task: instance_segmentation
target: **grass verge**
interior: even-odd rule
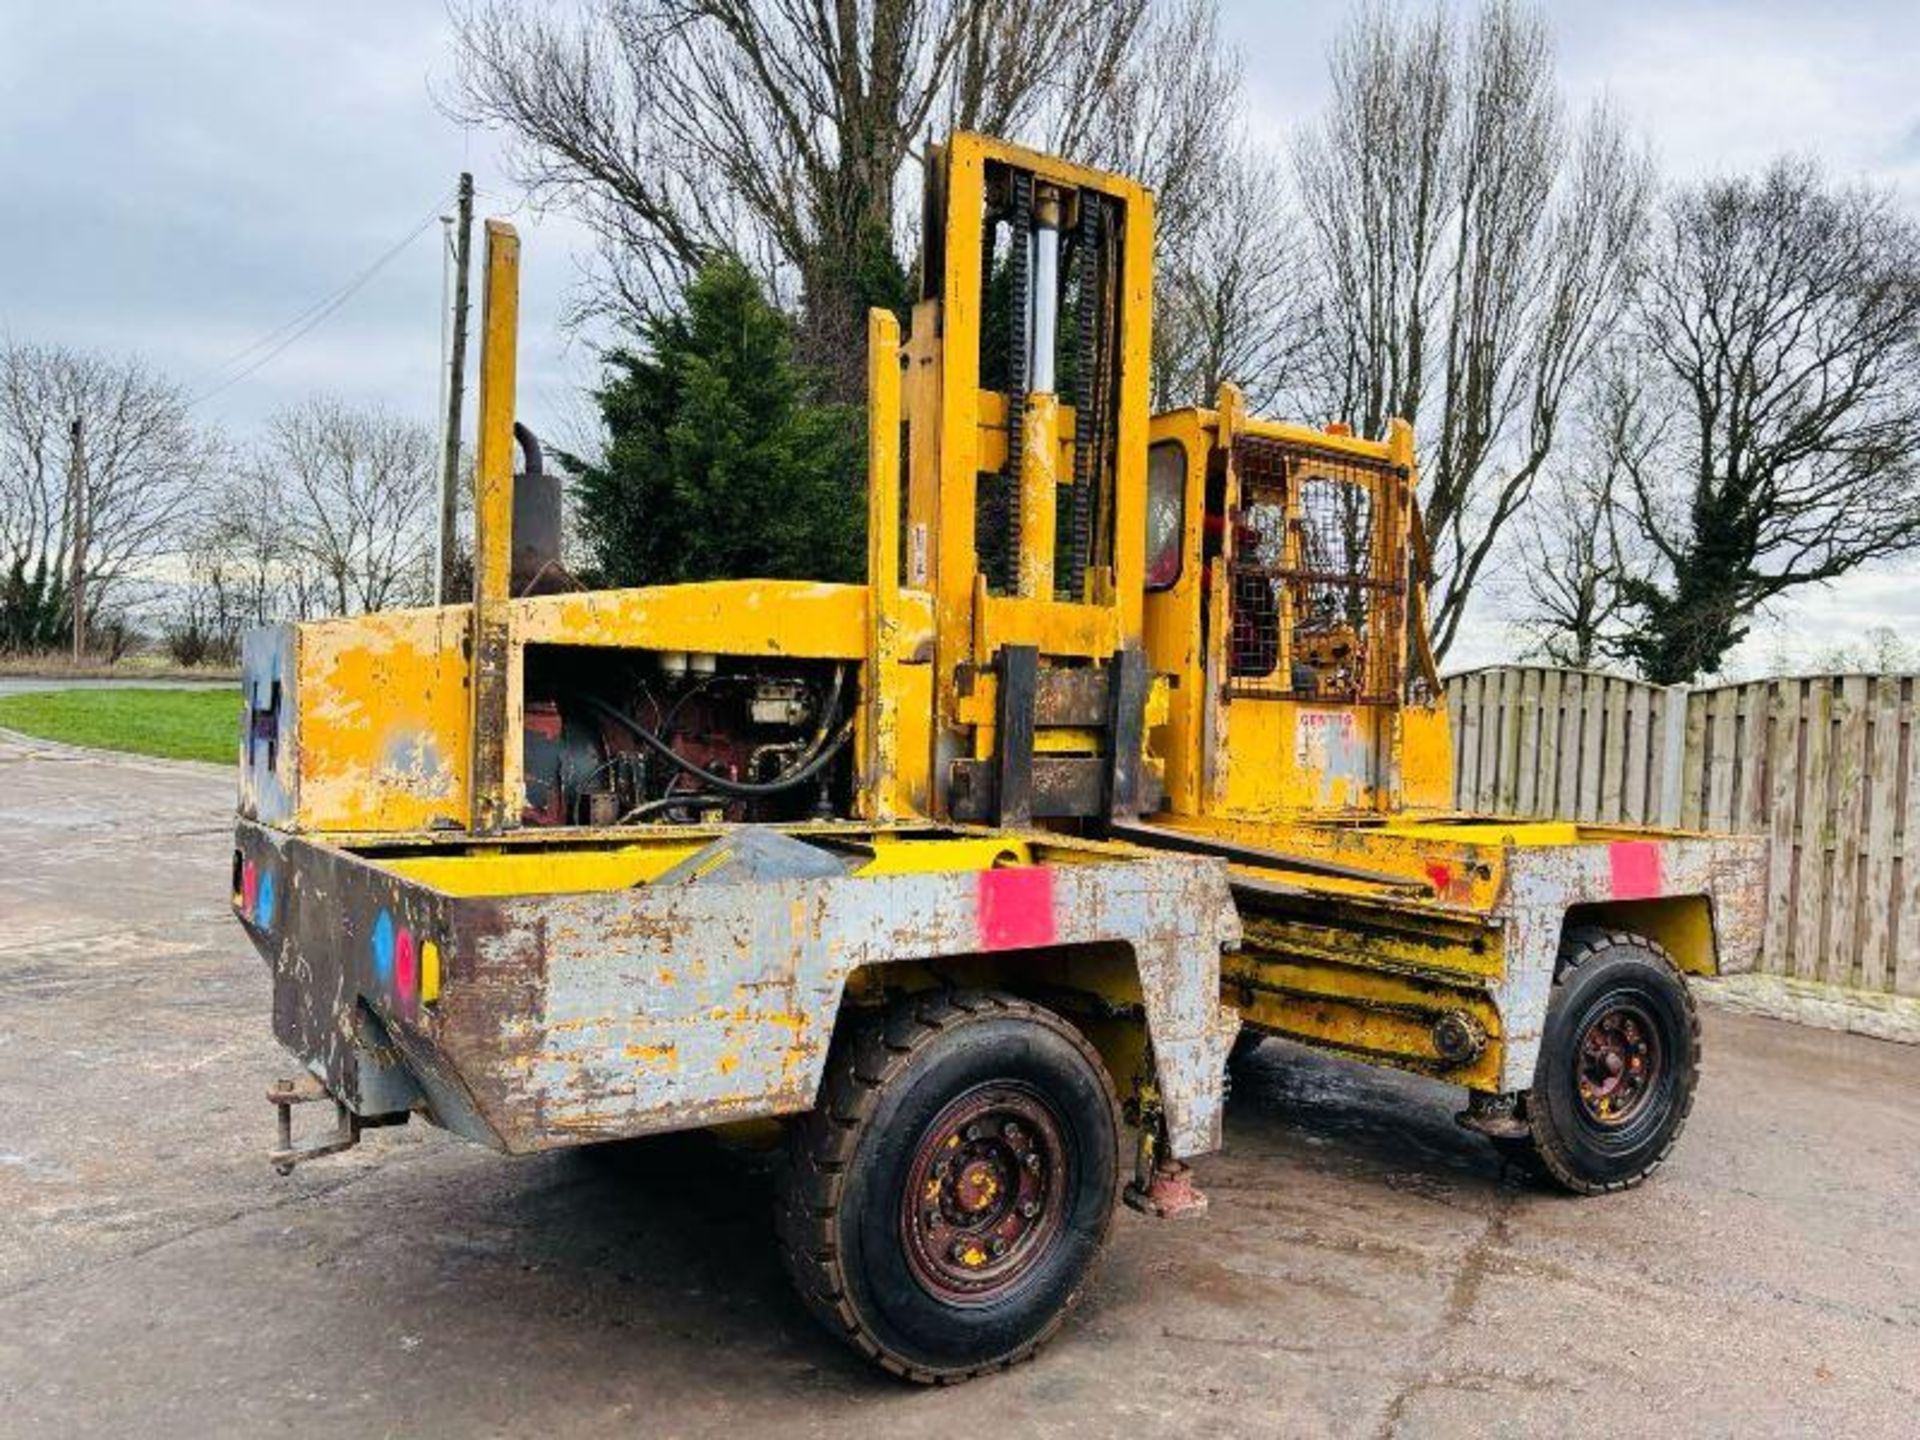
[[[75,689],[0,696],[0,727],[63,743],[165,758],[231,763],[237,754],[239,697],[235,690],[122,689]]]

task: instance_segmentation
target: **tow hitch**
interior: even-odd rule
[[[285,1176],[299,1163],[342,1152],[358,1145],[362,1130],[407,1123],[408,1113],[365,1117],[356,1114],[329,1093],[319,1080],[309,1075],[276,1081],[268,1090],[267,1097],[277,1112],[277,1144],[267,1156],[276,1173]],[[292,1110],[295,1105],[330,1101],[335,1106],[335,1127],[326,1137],[295,1144],[292,1131]]]

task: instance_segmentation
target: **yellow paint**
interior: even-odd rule
[[[780,580],[721,580],[666,586],[533,597],[512,602],[510,609],[516,645],[555,644],[641,649],[678,649],[730,655],[860,660],[868,643],[866,586]],[[916,617],[913,595],[902,593],[903,641],[911,646],[928,633],[924,598]]]
[[[994,473],[1004,468],[1008,455],[1008,397],[1002,392],[978,389],[975,393],[978,421],[976,457],[983,471]],[[1053,470],[1057,479],[1071,476],[1077,410],[1055,395],[1051,406],[1054,435],[1051,447],[1054,458]],[[1045,437],[1035,435],[1030,424],[1023,428],[1023,447],[1038,443],[1045,445]]]
[[[429,939],[422,946],[419,956],[419,993],[422,1003],[431,1004],[439,1000],[441,992],[441,958],[440,949],[436,941]]]
[[[551,851],[441,854],[382,859],[381,867],[447,895],[466,897],[585,893],[625,889],[651,880],[702,849],[704,840],[679,840],[639,843],[604,849],[575,849],[557,854]]]
[[[1004,865],[1026,865],[1033,862],[1030,847],[1023,841],[998,837],[969,837],[933,840],[899,840],[882,836],[875,839],[873,858],[855,872],[862,877],[986,870]]]
[[[1442,867],[1448,877],[1448,890],[1436,898],[1450,908],[1485,913],[1493,907],[1505,878],[1506,856],[1500,843],[1475,843],[1450,833],[1458,827],[1386,821],[1361,825],[1334,819],[1318,820],[1310,816],[1265,820],[1212,816],[1155,817],[1163,827],[1225,842],[1338,865],[1384,877],[1386,884],[1364,881],[1345,882],[1295,871],[1284,876],[1288,881],[1328,892],[1381,893],[1392,883],[1427,892],[1433,885],[1432,867]],[[1530,826],[1520,825],[1500,832],[1524,838]]]
[[[296,629],[291,687],[299,705],[298,741],[281,765],[298,776],[290,829],[339,833],[409,832],[468,818],[473,729],[467,651],[472,622],[470,606],[453,606],[299,624]],[[690,585],[537,597],[502,602],[500,613],[509,641],[508,675],[517,678],[526,644],[557,644],[650,650],[689,649],[744,656],[776,654],[859,663],[866,656],[869,621],[867,587],[792,581],[724,581]],[[930,665],[906,663],[896,663],[899,752],[896,814],[925,814],[930,786]],[[930,644],[928,595],[903,589],[898,596],[897,649],[904,658]],[[512,815],[519,809],[520,716],[517,694],[509,708],[502,767]]]
[[[469,625],[468,606],[387,612],[352,619],[310,622],[297,627],[289,686],[298,706],[296,740],[282,752],[281,769],[294,775],[295,808],[285,827],[298,831],[417,830],[466,815],[470,735],[464,647]]]
[[[1587,924],[1635,932],[1652,938],[1666,950],[1685,973],[1710,977],[1718,973],[1716,940],[1710,907],[1705,897],[1696,895],[1643,901],[1619,901],[1576,907],[1570,916],[1570,923]]]
[[[1401,782],[1400,805],[1409,810],[1446,810],[1452,808],[1452,740],[1447,707],[1436,686],[1432,704],[1403,706],[1397,713],[1400,726]]]
[[[1149,750],[1162,764],[1170,809],[1177,814],[1195,814],[1201,806],[1209,687],[1200,646],[1200,619],[1205,600],[1201,554],[1209,438],[1202,432],[1198,411],[1184,410],[1154,418],[1154,443],[1177,447],[1184,466],[1180,570],[1173,586],[1144,596],[1144,640],[1155,672],[1170,678],[1165,716],[1153,721],[1148,732]]]
[[[1104,731],[1077,727],[1049,727],[1035,731],[1035,753],[1083,754],[1088,755],[1101,753]]]
[[[1319,964],[1354,973],[1343,982],[1357,999],[1392,999],[1396,988],[1412,979],[1444,986],[1466,985],[1477,991],[1504,973],[1504,942],[1498,925],[1420,912],[1412,905],[1370,904],[1365,909],[1345,903],[1366,897],[1332,893],[1305,918],[1255,910],[1243,916],[1247,942],[1244,951],[1223,962],[1223,974],[1242,978],[1279,957],[1302,964]]]
[[[720,868],[732,858],[733,850],[723,847],[717,849],[694,868],[691,875],[691,879],[699,879],[711,874]]]
[[[1581,827],[1571,822],[1547,821],[1497,821],[1451,824],[1424,824],[1417,821],[1395,823],[1383,833],[1406,839],[1459,842],[1474,845],[1510,845],[1524,848],[1572,845],[1582,842]]]
[[[874,308],[868,317],[869,390],[867,609],[865,700],[860,741],[862,810],[870,819],[889,820],[902,809],[898,672],[902,643],[900,564],[900,447],[902,378],[898,322],[890,312]]]
[[[1052,600],[1054,593],[1054,561],[1057,530],[1058,464],[1059,401],[1052,393],[1036,393],[1027,398],[1023,419],[1022,465],[1019,478],[1023,517],[1019,565],[1020,593],[1026,597]]]
[[[1169,589],[1147,597],[1147,642],[1154,668],[1174,677],[1175,694],[1168,722],[1151,743],[1164,764],[1172,812],[1271,821],[1303,816],[1393,813],[1410,793],[1430,804],[1438,786],[1451,783],[1443,717],[1417,730],[1417,744],[1409,746],[1398,706],[1258,691],[1293,691],[1294,666],[1316,655],[1294,652],[1294,583],[1275,585],[1274,664],[1270,677],[1256,680],[1231,674],[1232,613],[1228,577],[1240,526],[1221,522],[1211,532],[1225,552],[1208,561],[1207,475],[1224,470],[1224,515],[1237,516],[1242,502],[1234,445],[1243,437],[1296,446],[1362,463],[1349,477],[1368,486],[1374,531],[1366,644],[1388,671],[1404,676],[1409,657],[1397,596],[1405,587],[1409,556],[1405,527],[1415,483],[1411,431],[1397,421],[1381,442],[1248,417],[1240,392],[1229,384],[1212,410],[1186,409],[1154,417],[1152,441],[1179,449],[1186,462],[1179,579]],[[1301,568],[1299,494],[1287,488],[1284,564]]]
[[[1503,1049],[1498,1037],[1490,1037],[1481,1056],[1464,1066],[1450,1065],[1439,1057],[1432,1043],[1432,1024],[1446,1008],[1466,1008],[1484,1023],[1498,1018],[1490,1001],[1480,998],[1469,1007],[1439,1007],[1424,1015],[1384,1009],[1358,995],[1355,988],[1343,983],[1352,977],[1333,974],[1314,976],[1308,971],[1305,978],[1323,980],[1325,991],[1318,996],[1233,992],[1245,1022],[1262,1030],[1390,1066],[1439,1075],[1471,1089],[1496,1090]]]
[[[509,735],[510,722],[518,709],[510,680],[509,630],[504,608],[509,596],[517,344],[519,241],[511,225],[490,219],[486,226],[479,402],[475,471],[472,697],[471,828],[480,834],[505,827],[518,812],[507,791],[508,754],[519,754],[518,735]]]
[[[1117,610],[1077,603],[1027,597],[985,596],[979,619],[983,646],[996,651],[1005,644],[1031,644],[1050,655],[1099,658],[1110,654],[1124,641],[1123,620]]]
[[[907,348],[912,377],[906,391],[913,458],[908,511],[909,575],[924,574],[934,602],[935,664],[931,742],[961,754],[984,755],[991,738],[991,685],[983,683],[998,649],[1007,644],[1035,644],[1045,655],[1103,658],[1141,637],[1144,498],[1127,458],[1144,453],[1151,332],[1152,197],[1138,184],[976,135],[960,134],[929,157],[942,204],[939,300],[917,306]],[[1027,396],[1019,484],[1024,497],[1016,595],[991,595],[976,562],[974,528],[978,475],[1003,470],[1007,456],[1007,397],[981,390],[980,360],[985,284],[982,261],[989,170],[1002,165],[1026,170],[1039,192],[1096,192],[1118,203],[1123,218],[1119,292],[1118,366],[1112,411],[1117,462],[1109,560],[1096,552],[1083,595],[1064,601],[1054,599],[1052,538],[1058,523],[1056,477],[1069,476],[1079,417],[1047,396]],[[912,558],[917,536],[924,536],[925,565]]]
[[[504,602],[509,596],[514,459],[514,426],[516,393],[519,241],[513,226],[501,220],[487,220],[485,230],[479,410],[475,459],[475,591],[483,606]]]
[[[677,1069],[679,1064],[676,1044],[670,1042],[656,1044],[630,1043],[623,1047],[623,1058],[645,1065],[651,1065],[667,1069]]]

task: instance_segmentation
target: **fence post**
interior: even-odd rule
[[[1690,689],[1684,685],[1664,687],[1661,725],[1657,741],[1660,747],[1660,790],[1655,818],[1661,827],[1678,828],[1683,818],[1685,750]]]

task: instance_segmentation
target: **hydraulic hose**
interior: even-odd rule
[[[620,817],[617,823],[626,824],[656,813],[660,813],[685,805],[705,803],[710,805],[723,798],[706,792],[689,791],[678,794],[668,794],[637,805]]]
[[[762,797],[784,793],[808,781],[833,759],[851,738],[855,724],[851,716],[829,735],[828,727],[844,683],[844,668],[835,671],[834,681],[822,713],[822,725],[807,753],[784,772],[765,782],[738,781],[711,771],[675,751],[665,739],[603,698],[583,691],[580,698],[592,709],[625,728],[669,762],[710,789],[738,797]]]

